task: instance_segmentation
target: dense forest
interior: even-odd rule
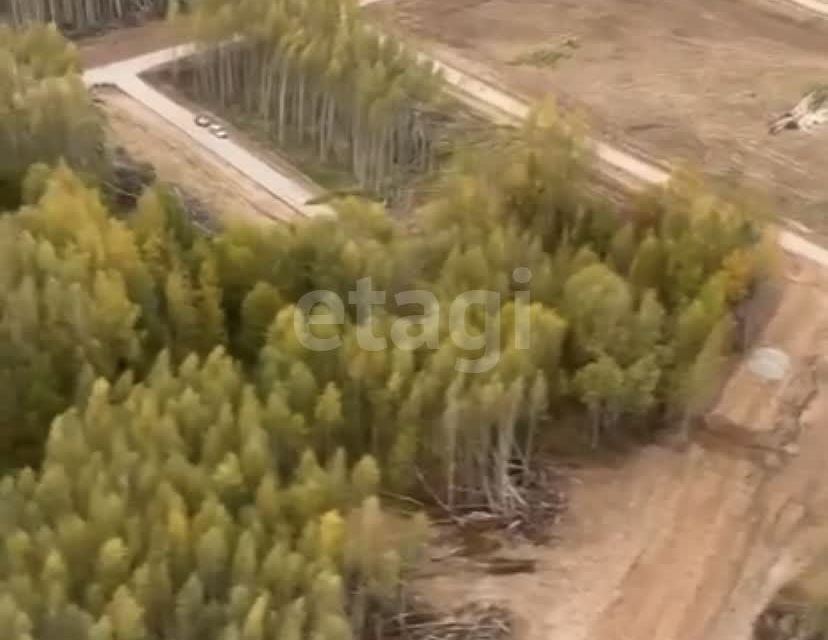
[[[190,80],[183,85],[201,102],[260,120],[279,146],[292,145],[310,149],[320,163],[348,168],[362,187],[387,196],[412,177],[428,171],[433,166],[445,118],[438,109],[440,80],[430,63],[422,63],[392,38],[383,38],[359,19],[357,2],[337,0],[295,1],[248,0],[240,4],[232,0],[202,0],[193,5],[189,21],[194,38],[203,50],[193,58],[194,72],[181,77]]]
[[[31,23],[54,23],[68,33],[85,34],[134,20],[163,16],[178,4],[178,0],[0,0],[0,15],[8,16],[8,20],[15,26],[22,26]]]
[[[23,32],[16,32],[6,27],[0,27],[0,147],[3,151],[0,161],[0,207],[13,207],[19,202],[25,176],[31,166],[40,163],[53,164],[63,157],[79,172],[98,174],[103,170],[103,138],[100,119],[80,78],[78,57],[74,47],[67,44],[55,28],[40,26]]]
[[[391,516],[376,498],[380,490],[436,501],[450,509],[472,508],[507,514],[521,508],[521,480],[539,464],[541,445],[564,435],[598,447],[607,436],[677,423],[688,428],[714,392],[732,332],[732,312],[762,274],[761,231],[747,211],[717,199],[691,178],[679,178],[622,212],[590,193],[588,153],[550,107],[540,108],[521,130],[497,133],[488,150],[462,153],[413,220],[414,232],[389,219],[382,207],[355,198],[338,204],[338,217],[262,228],[231,227],[209,237],[194,231],[177,200],[160,185],[147,190],[128,212],[114,208],[100,190],[107,171],[100,122],[77,80],[74,51],[46,26],[19,33],[1,32],[10,81],[0,83],[4,149],[25,149],[23,154],[4,153],[4,213],[0,221],[0,454],[8,472],[0,483],[0,625],[12,640],[264,640],[337,640],[375,635],[384,614],[400,606],[401,581],[426,528],[422,517]],[[324,289],[346,301],[367,277],[387,299],[366,317],[349,303],[342,323],[331,323],[332,305],[303,306],[306,294]],[[469,307],[463,316],[474,339],[462,344],[452,332],[451,302],[474,289],[500,294],[496,308]],[[289,97],[347,110],[338,89],[309,84],[306,98],[291,75]],[[238,56],[264,56],[253,68],[258,74],[283,60],[271,52],[242,47]],[[424,310],[397,295],[425,290],[436,303]],[[376,108],[382,131],[396,137],[400,123]],[[303,109],[296,106],[281,125],[297,136]],[[338,341],[334,350],[310,350],[306,337]],[[348,119],[371,103],[362,87]],[[365,335],[388,341],[384,348],[364,349]],[[227,50],[228,82],[235,82],[234,50]],[[374,169],[388,138],[375,135]],[[474,372],[457,366],[464,359],[486,363]],[[364,46],[377,54],[393,46],[376,40]],[[266,77],[269,88],[282,82],[276,71]],[[575,421],[584,437],[561,429]]]

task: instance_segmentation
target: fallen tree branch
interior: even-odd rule
[[[472,604],[460,608],[449,614],[440,616],[430,612],[416,611],[400,614],[391,619],[384,628],[385,638],[399,638],[407,640],[508,640],[513,635],[513,625],[511,613],[501,606],[493,604]]]

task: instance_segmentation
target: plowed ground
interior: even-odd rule
[[[221,222],[240,220],[258,224],[295,219],[297,214],[289,205],[277,198],[250,179],[192,140],[182,131],[128,96],[115,89],[96,89],[95,93],[107,118],[110,138],[117,144],[122,145],[132,157],[153,165],[158,176],[166,182],[175,184],[197,200]]]
[[[701,430],[685,450],[668,443],[650,446],[616,464],[593,464],[574,471],[570,511],[556,533],[558,541],[550,546],[520,550],[539,561],[537,573],[496,577],[482,573],[467,559],[440,560],[427,568],[421,587],[439,604],[486,600],[508,603],[518,618],[520,640],[748,640],[754,620],[777,590],[810,562],[828,537],[828,486],[824,481],[828,434],[828,274],[808,264],[786,261],[782,300],[758,342],[787,350],[794,362],[787,381],[765,385],[762,395],[756,394],[745,370],[738,370],[721,396],[718,411],[743,405],[746,392],[756,405],[753,412],[734,411],[733,416],[750,415],[746,423],[729,425],[741,434],[740,438],[723,437],[715,428]],[[754,420],[788,425],[787,452],[764,444],[762,438],[754,438]]]
[[[566,107],[582,112],[597,136],[656,160],[694,165],[728,184],[750,185],[770,193],[770,204],[787,214],[828,233],[828,126],[808,134],[789,132],[773,137],[767,133],[768,120],[793,106],[810,85],[828,82],[828,21],[768,0],[588,0],[384,0],[366,9],[373,17],[451,63],[531,100],[553,95]],[[514,64],[521,58],[545,51],[553,56],[540,64]]]

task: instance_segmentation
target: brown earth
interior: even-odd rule
[[[599,137],[659,160],[691,163],[732,184],[744,182],[770,194],[777,209],[828,232],[828,127],[807,134],[791,132],[769,137],[768,120],[793,106],[810,84],[828,81],[828,21],[762,0],[589,0],[385,0],[367,9],[373,16],[453,64],[531,100],[553,95],[565,106],[582,111]],[[566,56],[539,67],[513,62],[544,48]]]
[[[746,392],[756,405],[749,422],[731,427],[741,429],[742,439],[719,438],[714,428],[701,430],[685,450],[669,444],[649,446],[615,464],[593,464],[574,471],[570,511],[556,532],[558,541],[551,546],[513,550],[517,554],[539,560],[536,573],[508,576],[488,576],[466,558],[442,559],[427,564],[420,586],[437,604],[490,601],[508,604],[518,618],[519,640],[748,640],[755,619],[779,588],[806,566],[825,545],[828,511],[828,485],[824,482],[825,454],[828,448],[828,284],[827,273],[811,264],[786,258],[781,303],[756,343],[788,350],[794,362],[787,381],[765,386],[763,395],[754,394],[744,371],[739,371],[720,399],[720,407],[741,406]],[[755,417],[790,428],[785,447],[773,448],[751,441]],[[805,378],[813,386],[805,403],[798,402]]]
[[[828,362],[828,310],[826,272],[805,261],[785,258],[786,270],[776,311],[766,324],[756,346],[780,349],[791,359],[791,373],[781,381],[764,380],[753,372],[745,360],[729,376],[718,403],[709,414],[707,424],[711,432],[757,447],[780,447],[797,436],[796,425],[786,423],[785,416],[799,412],[802,407],[810,402],[817,385],[818,368]]]
[[[177,185],[208,208],[221,221],[240,220],[258,223],[293,219],[298,215],[288,204],[280,200],[206,149],[197,144],[182,131],[123,93],[114,89],[96,89],[94,93],[107,119],[110,138],[125,149],[133,158],[152,164],[161,179]]]
[[[82,39],[77,44],[82,63],[86,69],[112,63],[172,46],[181,42],[183,37],[178,27],[170,22],[162,21],[150,21],[139,26],[126,27],[109,31],[102,34]]]
[[[828,373],[812,355],[828,356],[828,288],[825,270],[789,259],[781,303],[758,342],[788,350],[795,362],[789,378],[776,386],[758,382],[740,368],[731,379],[714,414],[724,418],[701,431],[686,450],[653,444],[615,464],[593,464],[574,471],[570,511],[556,532],[559,541],[548,546],[520,550],[539,560],[536,573],[494,577],[481,572],[471,561],[458,558],[434,561],[419,584],[439,604],[492,600],[507,603],[518,617],[520,640],[740,640],[749,638],[752,622],[778,588],[804,567],[827,536],[820,524],[828,519],[828,488],[823,481],[828,438]],[[655,154],[695,159],[722,175],[743,163],[753,178],[774,185],[781,202],[828,202],[828,187],[815,177],[825,165],[817,147],[828,135],[765,137],[766,118],[796,100],[804,82],[828,76],[828,32],[768,13],[740,16],[741,1],[707,0],[684,6],[673,0],[633,0],[623,3],[595,0],[586,5],[520,0],[397,0],[393,7],[414,32],[443,42],[441,51],[529,96],[560,92],[570,104],[587,107],[598,128]],[[287,207],[147,109],[115,90],[98,91],[114,137],[133,155],[155,165],[160,175],[226,215],[240,214],[257,221],[291,215]],[[567,34],[579,37],[579,49],[552,69],[539,70],[505,64],[516,55]],[[94,65],[166,46],[135,37],[131,43],[86,50]],[[771,445],[753,435],[755,424],[785,426],[785,440]],[[801,403],[803,384],[814,385]]]

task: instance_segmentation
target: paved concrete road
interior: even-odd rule
[[[809,10],[816,12],[825,16],[828,16],[828,0],[788,0]]]
[[[230,139],[219,139],[204,128],[197,126],[194,121],[195,114],[167,97],[140,78],[139,74],[193,53],[193,45],[181,45],[89,70],[83,74],[84,81],[89,87],[99,84],[112,84],[183,131],[195,141],[253,180],[279,199],[285,202],[300,215],[310,216],[332,214],[332,209],[328,206],[307,204],[315,195],[304,185],[270,166]]]

